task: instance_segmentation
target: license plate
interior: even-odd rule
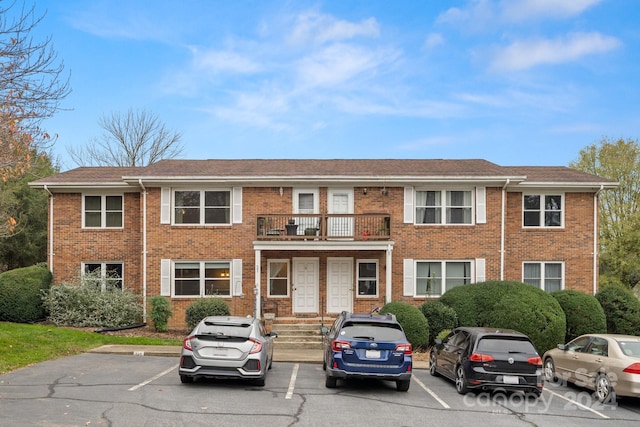
[[[366,350],[365,353],[365,357],[371,359],[378,359],[381,357],[381,353],[380,350]]]
[[[508,384],[519,384],[519,377],[515,376],[510,376],[507,375],[503,376],[503,383]]]

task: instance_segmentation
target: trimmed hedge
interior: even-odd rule
[[[23,323],[34,322],[46,318],[46,310],[43,304],[42,297],[43,292],[45,292],[51,287],[52,275],[48,268],[42,265],[15,269],[0,274],[0,321]]]
[[[429,327],[429,345],[433,345],[435,339],[442,330],[450,330],[456,327],[458,323],[456,312],[454,309],[444,304],[438,300],[429,300],[418,307],[427,320]]]
[[[427,319],[417,307],[405,302],[396,301],[385,304],[380,311],[380,314],[391,313],[395,315],[397,320],[401,325],[404,330],[406,336],[415,351],[422,348],[426,348],[429,342],[429,325]]]
[[[606,319],[607,333],[618,334],[640,335],[640,300],[627,288],[620,286],[611,285],[605,287],[598,292],[595,296],[604,311]]]
[[[607,327],[605,313],[597,299],[592,295],[582,292],[574,290],[560,290],[550,294],[559,302],[565,314],[566,320],[566,333],[564,342],[568,342],[581,335],[592,333],[607,333]]]
[[[230,315],[229,307],[226,301],[221,298],[206,298],[200,299],[191,304],[186,310],[185,315],[185,320],[190,331],[203,319],[208,316],[226,315]]]
[[[453,308],[456,312],[460,326],[470,326],[491,327],[516,330],[528,335],[540,354],[564,342],[566,330],[566,318],[561,306],[555,298],[541,289],[524,283],[507,281],[491,281],[452,288],[440,298],[441,302]]]

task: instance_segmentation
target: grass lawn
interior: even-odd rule
[[[181,345],[181,340],[140,337],[127,337],[111,336],[48,325],[37,325],[0,322],[0,374],[8,372],[25,366],[52,359],[79,354],[89,349],[108,344],[168,345]]]

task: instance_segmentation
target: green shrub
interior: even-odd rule
[[[202,319],[208,316],[226,315],[230,315],[230,311],[227,302],[220,298],[204,298],[196,301],[188,307],[185,314],[185,318],[187,325],[190,330],[194,328]]]
[[[0,274],[0,321],[4,321],[20,323],[34,322],[46,318],[46,309],[43,304],[42,297],[42,292],[46,291],[51,287],[52,275],[46,266],[40,265],[15,269]]]
[[[422,348],[426,348],[429,342],[429,325],[427,320],[420,310],[416,307],[408,303],[398,301],[385,304],[380,311],[381,314],[388,313],[394,314],[396,318],[403,328],[406,336],[415,351]]]
[[[566,333],[564,342],[568,342],[577,337],[584,334],[595,333],[607,333],[607,327],[605,314],[597,299],[592,295],[582,292],[574,290],[560,290],[550,294],[559,302],[566,316]]]
[[[538,288],[524,283],[504,281],[494,281],[456,287],[448,291],[440,298],[441,302],[453,308],[458,316],[459,326],[474,326],[491,327],[517,330],[529,336],[540,354],[556,346],[564,341],[566,330],[566,321],[564,313],[558,301],[549,294]]]
[[[457,316],[454,309],[444,304],[438,300],[431,300],[422,304],[419,308],[427,320],[429,327],[429,345],[433,345],[435,339],[442,330],[450,330],[457,326]]]
[[[164,332],[168,331],[168,320],[172,315],[170,301],[164,297],[160,296],[155,296],[148,299],[151,305],[151,309],[150,316],[153,323],[156,331],[160,332]]]
[[[595,296],[604,311],[606,319],[607,332],[614,334],[621,334],[640,335],[640,302],[629,289],[621,286],[610,285],[601,289]]]

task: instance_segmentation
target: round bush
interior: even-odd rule
[[[433,345],[435,339],[442,330],[450,330],[456,327],[458,322],[456,313],[454,309],[444,304],[438,300],[429,300],[418,307],[427,320],[429,327],[429,345]]]
[[[414,350],[418,350],[422,348],[426,348],[429,342],[429,325],[427,320],[420,310],[416,307],[408,303],[398,301],[385,304],[380,311],[381,314],[388,313],[394,314],[402,327],[409,342],[411,343]]]
[[[610,285],[601,289],[595,296],[604,311],[606,321],[607,333],[618,334],[640,335],[640,302],[630,290],[621,286]]]
[[[529,336],[540,355],[564,341],[566,330],[566,319],[563,311],[558,301],[549,294],[538,288],[524,283],[505,281],[491,281],[472,285],[455,287],[448,291],[440,298],[441,302],[453,308],[458,316],[459,326],[472,326],[491,327],[516,330]]]
[[[168,320],[172,315],[170,302],[167,298],[160,296],[155,296],[150,299],[151,309],[150,316],[153,323],[156,331],[161,332],[168,332]]]
[[[11,270],[0,274],[0,321],[4,321],[20,323],[34,322],[46,318],[46,310],[42,300],[42,295],[51,287],[52,275],[47,266],[39,265],[27,267]]]
[[[577,337],[584,334],[595,333],[606,333],[607,329],[605,313],[598,301],[594,296],[586,293],[574,290],[560,290],[550,294],[559,302],[565,314],[566,320],[566,329],[565,342],[568,342]]]
[[[220,298],[205,298],[197,300],[186,309],[185,318],[188,328],[192,329],[204,318],[208,316],[230,315],[230,311],[226,301]]]

